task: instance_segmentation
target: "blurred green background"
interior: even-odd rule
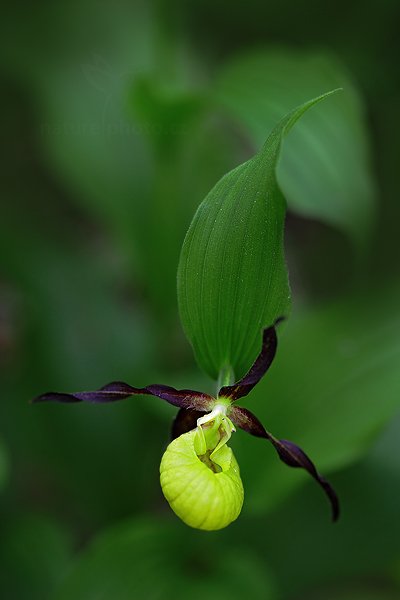
[[[400,324],[398,158],[400,82],[397,2],[256,2],[105,2],[9,3],[1,21],[3,175],[0,220],[0,367],[1,371],[0,438],[0,597],[21,600],[109,600],[185,598],[291,600],[393,600],[400,597],[400,416]],[[286,248],[293,294],[293,313],[282,334],[276,363],[246,403],[276,435],[299,442],[331,480],[341,497],[343,518],[332,526],[324,497],[305,474],[284,467],[265,443],[238,432],[232,442],[245,485],[245,507],[239,520],[223,532],[192,531],[177,520],[162,497],[158,479],[158,465],[168,440],[174,409],[152,398],[140,397],[112,406],[29,405],[27,400],[45,391],[91,389],[118,378],[139,386],[156,382],[214,392],[214,384],[199,371],[179,323],[176,296],[176,271],[181,243],[196,207],[221,175],[255,153],[278,118],[295,105],[340,85],[345,90],[310,111],[286,140],[277,175],[288,201]]]

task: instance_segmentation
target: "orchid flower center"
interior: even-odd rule
[[[197,428],[194,446],[197,455],[205,462],[212,461],[216,454],[229,440],[232,434],[236,430],[232,422],[227,416],[227,412],[228,404],[217,403],[211,412],[197,419]]]

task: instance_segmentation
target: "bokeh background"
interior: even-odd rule
[[[1,19],[2,137],[2,185],[0,219],[0,508],[0,597],[21,600],[111,600],[183,598],[289,600],[392,600],[400,598],[400,326],[398,160],[400,81],[397,1],[217,2],[150,1],[146,2],[66,1],[7,4]],[[179,324],[175,285],[180,246],[196,207],[220,176],[256,152],[274,124],[289,108],[337,86],[344,90],[312,110],[287,139],[277,174],[288,201],[286,245],[293,295],[293,313],[280,338],[279,358],[246,403],[276,435],[298,442],[330,478],[342,499],[343,517],[333,526],[325,499],[307,475],[286,468],[264,442],[237,432],[232,444],[241,467],[246,496],[242,517],[225,531],[210,533],[189,530],[170,512],[159,487],[158,468],[175,410],[154,398],[139,397],[110,406],[29,405],[29,399],[45,391],[92,389],[117,378],[138,386],[154,382],[214,391],[214,383],[201,374]]]

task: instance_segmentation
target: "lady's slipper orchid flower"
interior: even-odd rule
[[[330,485],[318,472],[310,458],[293,442],[278,439],[272,435],[250,411],[235,404],[238,399],[246,396],[260,380],[271,365],[277,350],[277,335],[275,325],[264,330],[261,352],[246,375],[234,384],[221,387],[216,397],[192,390],[177,390],[172,387],[157,384],[138,389],[122,382],[113,382],[95,391],[71,393],[46,393],[36,398],[34,402],[52,401],[66,403],[85,402],[106,403],[124,399],[134,395],[146,394],[156,396],[179,408],[172,429],[172,441],[164,453],[160,467],[160,476],[163,492],[172,509],[189,526],[206,530],[216,530],[227,526],[239,516],[243,502],[243,489],[238,465],[231,449],[227,444],[236,426],[255,436],[264,438],[272,443],[282,461],[290,467],[305,469],[323,489],[330,500],[333,520],[337,520],[339,513],[339,503],[336,494]]]

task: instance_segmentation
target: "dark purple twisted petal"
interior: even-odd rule
[[[275,448],[281,460],[287,465],[294,468],[303,468],[313,477],[322,488],[326,494],[331,504],[333,522],[338,519],[340,512],[339,500],[335,492],[326,479],[319,474],[315,466],[311,460],[302,449],[292,442],[285,440],[278,440],[269,432],[264,427],[254,414],[242,407],[235,406],[230,408],[229,417],[236,426],[255,436],[269,440]]]
[[[196,428],[197,424],[197,419],[202,416],[204,412],[192,409],[187,409],[181,408],[178,412],[172,424],[171,433],[171,441],[182,435]]]
[[[237,382],[230,386],[225,386],[220,389],[218,395],[230,398],[234,401],[242,397],[247,395],[260,380],[268,370],[275,356],[277,348],[277,337],[275,325],[283,319],[278,319],[274,325],[264,330],[261,351],[247,374]]]
[[[135,388],[126,383],[117,381],[106,385],[98,390],[93,391],[70,393],[61,393],[51,392],[43,394],[34,399],[32,402],[42,402],[49,401],[65,403],[85,402],[98,403],[107,403],[125,399],[133,395],[152,395],[160,398],[175,406],[186,409],[191,408],[201,411],[211,410],[212,406],[215,401],[213,397],[201,392],[190,390],[177,390],[172,387],[159,384],[154,384],[141,388]]]

